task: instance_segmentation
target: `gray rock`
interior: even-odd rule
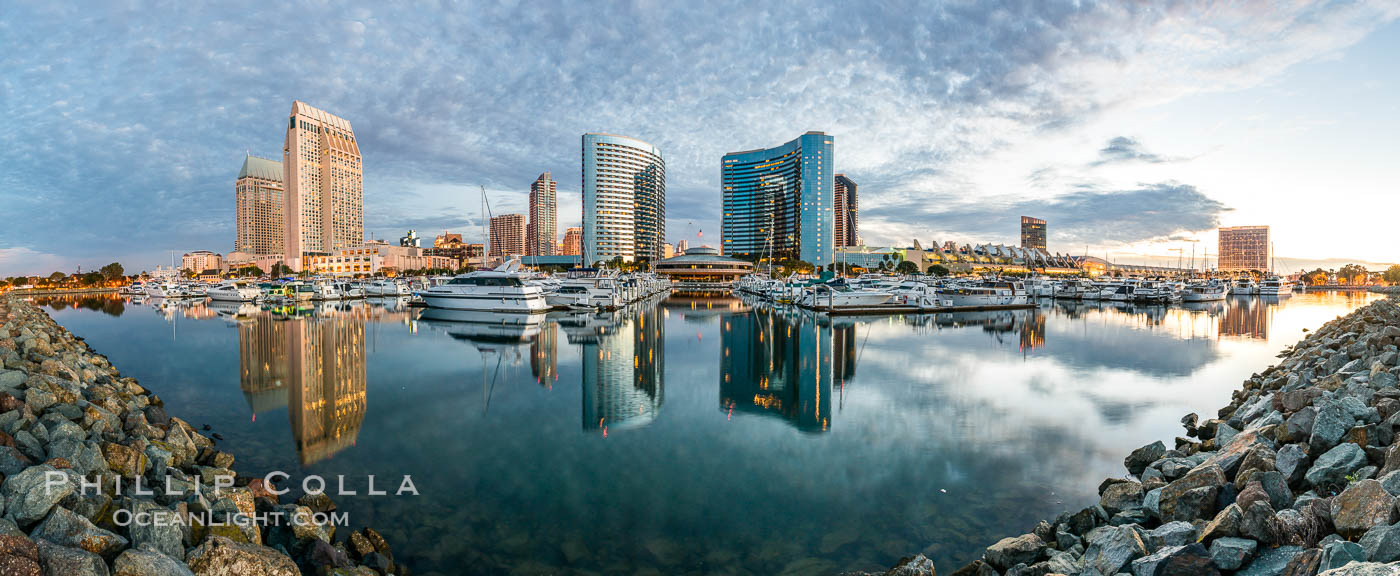
[[[20,371],[14,371],[0,370],[0,387],[13,389],[21,385],[26,380],[26,375]]]
[[[1379,479],[1379,481],[1386,492],[1393,496],[1400,496],[1400,471],[1395,471],[1387,474]]]
[[[1134,560],[1147,555],[1146,545],[1139,536],[1136,530],[1130,527],[1102,527],[1092,531],[1085,537],[1088,544],[1082,559],[1086,570],[1090,569],[1097,570],[1099,574],[1116,574],[1124,569]]]
[[[1310,453],[1321,454],[1333,448],[1353,425],[1354,421],[1344,410],[1340,405],[1330,402],[1324,403],[1319,399],[1318,412],[1314,421],[1309,441]]]
[[[36,542],[40,562],[46,576],[109,576],[106,563],[97,555],[78,548],[67,547],[39,538]]]
[[[1055,539],[1057,547],[1061,550],[1068,550],[1081,543],[1080,539],[1075,535],[1067,530],[1064,525],[1059,525],[1055,534]]]
[[[1005,570],[1020,564],[1031,564],[1039,560],[1046,547],[1045,543],[1035,534],[1025,534],[1020,536],[1005,538],[987,548],[984,557],[988,564],[1001,570]]]
[[[1374,562],[1392,562],[1400,560],[1400,526],[1383,526],[1374,527],[1366,532],[1359,542],[1361,546],[1365,551],[1367,560]]]
[[[49,465],[45,464],[29,468],[13,476],[6,478],[0,490],[5,502],[5,513],[22,526],[26,526],[42,520],[56,504],[74,491],[74,484],[67,475]],[[46,483],[51,477],[55,482]]]
[[[187,556],[187,562],[192,571],[203,576],[300,576],[299,570],[291,558],[269,547],[237,543],[224,537],[215,536],[208,538],[198,546],[190,550]]]
[[[1219,488],[1225,484],[1225,474],[1219,466],[1206,464],[1194,469],[1186,475],[1162,488],[1159,506],[1161,519],[1166,522],[1178,520],[1187,521],[1208,517],[1214,514],[1215,498]]]
[[[1344,443],[1332,448],[1317,458],[1303,478],[1310,484],[1316,487],[1324,487],[1342,485],[1346,484],[1346,476],[1351,474],[1364,465],[1367,461],[1365,453],[1359,446],[1351,443]]]
[[[147,500],[136,500],[132,507],[133,517],[141,517],[144,513],[152,520],[147,522],[134,522],[128,527],[133,546],[142,547],[157,551],[178,560],[184,560],[186,551],[183,542],[184,535],[175,512]]]
[[[1281,546],[1281,547],[1263,550],[1258,556],[1241,570],[1237,571],[1235,576],[1280,576],[1284,574],[1284,570],[1293,559],[1304,552],[1303,548],[1296,546]]]
[[[1318,576],[1394,576],[1400,572],[1400,563],[1385,564],[1375,563],[1353,563],[1342,567],[1324,571],[1319,573]]]
[[[118,556],[113,565],[113,576],[193,576],[193,572],[182,563],[156,551],[145,549],[130,549]]]
[[[1218,568],[1213,564],[1205,547],[1197,542],[1187,545],[1166,547],[1152,554],[1132,561],[1132,572],[1134,576],[1165,576],[1187,574],[1195,576],[1205,576],[1218,575]]]
[[[1159,487],[1146,492],[1143,499],[1142,507],[1154,515],[1160,515],[1160,499],[1162,488]]]
[[[15,447],[0,445],[0,473],[7,477],[18,473],[22,471],[30,465],[32,461]]]
[[[1253,556],[1259,544],[1253,540],[1234,537],[1225,537],[1217,539],[1211,543],[1210,550],[1211,559],[1220,570],[1236,570]]]
[[[57,397],[52,393],[39,388],[28,388],[25,392],[25,403],[34,414],[39,414],[49,407],[56,403]]]
[[[1356,543],[1344,540],[1337,540],[1323,546],[1323,558],[1320,566],[1320,570],[1328,570],[1341,567],[1351,562],[1366,562],[1366,550]]]
[[[118,552],[127,547],[128,541],[115,533],[96,527],[85,517],[61,507],[55,507],[45,519],[35,527],[30,536],[35,539],[44,539],[63,546],[79,548],[106,558],[114,558]]]
[[[1141,484],[1129,481],[1112,484],[1104,490],[1100,500],[1100,506],[1111,515],[1127,509],[1141,507],[1143,502],[1143,488]]]
[[[1125,459],[1125,466],[1131,474],[1139,475],[1150,465],[1159,459],[1164,455],[1166,450],[1165,446],[1160,440],[1132,451],[1129,456]]]
[[[1151,549],[1173,546],[1181,546],[1196,540],[1196,532],[1194,527],[1191,523],[1182,521],[1176,521],[1167,523],[1147,532],[1146,542]]]
[[[1395,519],[1395,505],[1396,499],[1387,492],[1379,481],[1368,479],[1350,484],[1342,493],[1333,499],[1330,509],[1332,519],[1338,533],[1347,538],[1354,538],[1360,536],[1374,526],[1392,523]]]

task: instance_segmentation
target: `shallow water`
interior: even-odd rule
[[[1319,326],[1376,296],[1320,293],[1273,301],[1236,297],[1222,303],[1167,307],[1048,303],[1034,310],[832,320],[801,311],[770,311],[730,297],[678,295],[607,314],[553,314],[534,325],[511,325],[498,318],[428,318],[398,302],[371,301],[274,311],[214,305],[159,306],[115,297],[41,301],[55,318],[164,400],[170,413],[220,434],[244,475],[284,469],[290,487],[315,474],[359,493],[334,498],[354,526],[380,529],[415,573],[818,573],[887,567],[903,556],[923,551],[942,573],[963,565],[999,538],[1028,532],[1038,520],[1091,504],[1100,479],[1124,474],[1121,460],[1134,447],[1183,434],[1178,419],[1189,411],[1211,418],[1243,380],[1273,363],[1275,354]],[[407,475],[420,495],[393,495]],[[369,474],[386,496],[366,496]]]

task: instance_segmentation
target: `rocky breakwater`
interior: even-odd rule
[[[1136,576],[1365,576],[1400,575],[1400,386],[1400,302],[1387,298],[1328,323],[1280,355],[1280,363],[1250,377],[1215,418],[1203,420],[1193,413],[1182,419],[1187,435],[1176,438],[1171,449],[1159,441],[1135,450],[1125,459],[1126,477],[1105,479],[1100,485],[1098,504],[1039,523],[1031,533],[1003,539],[986,549],[983,557],[953,572],[953,576],[1109,576],[1125,574]],[[919,556],[906,560],[885,574],[902,576],[933,575],[932,563]]]
[[[256,576],[409,574],[406,568],[395,564],[390,546],[371,528],[338,533],[328,514],[335,506],[325,495],[305,496],[295,502],[280,502],[277,488],[258,478],[239,477],[232,470],[235,458],[187,423],[165,413],[160,398],[140,386],[30,303],[13,298],[0,299],[0,490],[0,575],[101,576],[251,575]]]

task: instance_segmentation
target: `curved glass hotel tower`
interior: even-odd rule
[[[794,258],[821,266],[832,263],[834,239],[834,204],[833,137],[820,132],[808,132],[778,147],[726,154],[722,159],[722,191],[723,195],[722,246],[725,255],[755,255],[777,259]]]
[[[659,149],[643,141],[622,136],[589,132],[582,137],[583,225],[583,256],[586,263],[612,260],[620,256],[625,262],[640,259],[656,260],[661,257],[665,231],[665,164]]]

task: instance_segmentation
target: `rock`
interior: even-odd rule
[[[209,538],[188,552],[187,561],[192,572],[199,576],[300,576],[299,570],[291,558],[271,548],[247,544],[240,544],[223,537],[214,536]]]
[[[1240,536],[1240,528],[1244,521],[1243,511],[1237,504],[1231,504],[1217,514],[1202,530],[1200,542],[1209,542],[1216,538]]]
[[[0,574],[7,576],[41,576],[42,572],[37,548],[33,542],[22,535],[4,534],[0,536]]]
[[[1147,532],[1146,543],[1150,549],[1155,549],[1170,546],[1180,546],[1195,541],[1196,534],[1195,527],[1188,522],[1176,521],[1167,523]]]
[[[1381,482],[1374,480],[1363,480],[1350,485],[1333,500],[1330,509],[1332,519],[1338,533],[1347,538],[1358,538],[1375,525],[1390,524],[1395,521],[1395,505],[1396,499],[1385,490]]]
[[[1338,568],[1319,573],[1318,576],[1393,576],[1400,571],[1400,563],[1394,564],[1366,563],[1354,563]]]
[[[918,554],[912,557],[901,559],[902,560],[882,576],[935,576],[935,571],[933,562],[922,554]]]
[[[1139,448],[1131,452],[1124,462],[1125,466],[1130,473],[1135,475],[1139,475],[1150,465],[1164,455],[1166,450],[1165,445],[1160,441],[1158,441]]]
[[[325,541],[315,540],[306,556],[313,567],[327,566],[333,568],[339,568],[348,567],[353,565],[345,551],[336,548]],[[925,562],[929,561],[924,557]]]
[[[1187,521],[1208,517],[1215,513],[1215,498],[1219,488],[1226,483],[1225,473],[1219,466],[1203,464],[1186,475],[1162,488],[1159,505],[1161,519],[1166,522],[1178,520]]]
[[[997,570],[988,565],[984,562],[980,560],[976,560],[953,572],[950,576],[1000,576]]]
[[[127,478],[136,478],[144,475],[149,463],[144,453],[125,445],[105,441],[102,445],[102,454],[110,469]]]
[[[61,507],[55,507],[49,515],[33,529],[30,535],[36,539],[43,539],[64,546],[80,548],[88,552],[107,558],[114,558],[118,552],[127,547],[128,541],[114,533],[94,526],[87,518]]]
[[[1365,453],[1359,446],[1349,443],[1345,443],[1336,446],[1320,456],[1316,460],[1304,476],[1305,481],[1315,487],[1324,489],[1346,484],[1346,476],[1351,474],[1364,465],[1367,461]]]
[[[1378,479],[1384,489],[1392,496],[1400,496],[1400,471],[1393,471]]]
[[[1032,533],[1016,537],[1005,538],[988,547],[984,555],[984,560],[992,566],[1000,570],[1005,570],[1020,564],[1031,564],[1039,560],[1046,547],[1045,543],[1037,536]]]
[[[1143,488],[1140,483],[1128,481],[1114,484],[1106,488],[1102,493],[1100,501],[1100,506],[1111,515],[1127,509],[1141,507],[1144,495]]]
[[[1210,576],[1219,574],[1217,567],[1213,564],[1205,547],[1197,542],[1188,545],[1165,547],[1152,554],[1132,561],[1132,572],[1134,576]]]
[[[1366,562],[1366,551],[1358,543],[1342,540],[1338,540],[1324,546],[1322,559],[1319,569],[1323,571],[1341,567],[1351,562]]]
[[[40,562],[46,576],[108,576],[109,572],[104,561],[97,555],[78,548],[66,547],[41,539],[36,544]]]
[[[5,513],[23,527],[43,519],[58,502],[73,492],[74,487],[67,477],[50,465],[45,464],[29,468],[13,476],[8,477],[0,487],[0,495],[4,495]],[[64,476],[62,482],[47,483],[48,478],[59,479],[56,475]]]
[[[1246,507],[1242,507],[1243,515],[1239,530],[1242,537],[1253,539],[1264,545],[1269,545],[1279,542],[1278,535],[1279,531],[1278,524],[1274,511],[1265,500],[1257,500],[1252,502]]]
[[[1315,454],[1321,454],[1331,449],[1338,444],[1352,426],[1354,421],[1338,403],[1326,403],[1318,407],[1318,409],[1309,439],[1309,452]]]
[[[130,509],[134,517],[145,517],[151,520],[144,522],[132,522],[128,528],[133,546],[147,548],[164,554],[178,560],[185,560],[184,532],[178,522],[179,518],[176,512],[150,501],[136,500]]]
[[[1097,570],[1101,574],[1116,574],[1128,566],[1132,561],[1147,555],[1146,547],[1136,531],[1130,527],[1102,527],[1091,531],[1086,537],[1088,545],[1082,558],[1086,570],[1091,569]]]
[[[112,576],[194,576],[188,567],[164,554],[148,549],[130,549],[123,552],[114,562]]]
[[[1308,456],[1303,446],[1299,444],[1289,444],[1280,449],[1276,455],[1276,468],[1290,485],[1296,484],[1303,479],[1304,474],[1308,467]]]
[[[1229,571],[1237,569],[1247,561],[1252,558],[1258,546],[1257,542],[1249,539],[1232,537],[1223,537],[1212,541],[1210,548],[1210,555],[1212,560],[1219,569]]]
[[[1287,567],[1292,560],[1304,552],[1303,548],[1296,546],[1281,546],[1281,547],[1263,550],[1256,558],[1242,569],[1235,573],[1235,576],[1283,576]]]
[[[1359,543],[1365,551],[1367,560],[1374,562],[1392,562],[1400,560],[1400,526],[1383,526],[1375,526],[1364,534]]]

